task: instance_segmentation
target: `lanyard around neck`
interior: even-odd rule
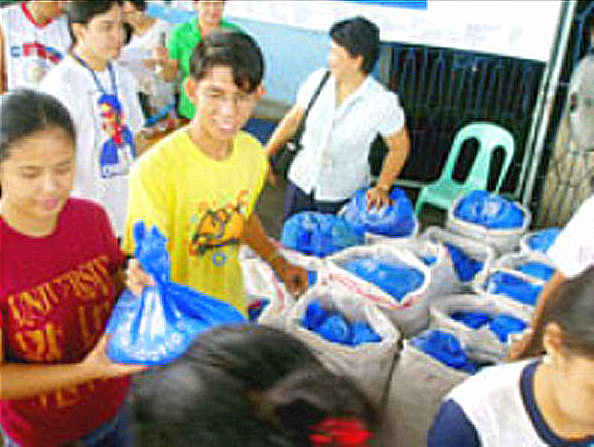
[[[71,55],[85,68],[90,72],[97,87],[100,92],[105,95],[109,94],[101,83],[95,71],[81,58],[72,51],[71,50]],[[112,93],[117,99],[118,95],[117,90],[117,85],[116,81],[115,72],[111,62],[107,62],[107,66],[110,76],[112,87]]]

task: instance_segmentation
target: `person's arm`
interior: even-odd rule
[[[105,379],[130,375],[144,371],[146,367],[135,365],[125,365],[113,363],[106,355],[108,336],[102,336],[93,350],[81,362],[74,364],[54,364],[50,365],[20,364],[6,363],[3,345],[3,334],[0,330],[0,399],[12,400],[17,399],[24,399],[47,393],[62,388],[72,387],[96,379]]]
[[[562,283],[567,279],[561,272],[557,270],[551,279],[545,285],[538,298],[532,318],[529,330],[525,332],[522,338],[513,344],[510,348],[508,355],[508,360],[513,361],[519,360],[540,354],[544,348],[541,346],[541,336],[544,328],[542,327],[543,321],[542,321],[545,309],[554,304],[554,299],[551,298],[558,287]]]
[[[294,135],[304,115],[304,109],[298,105],[294,105],[287,113],[275,129],[266,146],[266,150],[268,157],[270,157],[278,152]]]
[[[474,425],[469,421],[463,410],[457,403],[450,399],[441,404],[440,408],[431,428],[428,433],[427,447],[480,447],[481,443]]]
[[[253,250],[271,266],[284,283],[290,293],[296,294],[300,294],[307,290],[308,284],[308,278],[306,270],[290,263],[281,255],[273,244],[268,238],[259,219],[255,213],[252,213],[246,222],[242,236],[242,241],[248,245]]]
[[[367,195],[367,204],[369,209],[375,207],[380,208],[389,204],[390,200],[389,196],[390,190],[401,171],[409,155],[410,149],[410,142],[407,130],[404,126],[401,130],[385,139],[388,149],[376,186],[368,190]]]
[[[6,93],[7,89],[7,70],[5,58],[4,53],[4,39],[2,29],[0,25],[0,94]]]

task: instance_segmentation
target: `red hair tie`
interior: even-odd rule
[[[322,447],[326,446],[341,447],[363,447],[367,446],[367,442],[372,436],[370,432],[366,429],[366,425],[361,421],[356,419],[328,418],[310,428],[312,432],[309,437],[311,443],[313,447]]]

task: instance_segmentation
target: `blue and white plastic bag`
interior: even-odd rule
[[[111,335],[108,345],[107,353],[111,360],[118,363],[139,364],[150,366],[166,365],[184,353],[194,338],[202,332],[217,325],[246,322],[244,316],[232,306],[194,290],[187,286],[171,282],[170,258],[166,250],[166,239],[155,226],[147,232],[142,221],[134,226],[134,236],[136,243],[135,254],[144,270],[155,279],[156,285],[145,288],[140,297],[136,297],[128,290],[123,292],[117,302],[106,330]]]

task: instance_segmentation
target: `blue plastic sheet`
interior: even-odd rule
[[[166,240],[154,226],[150,232],[146,231],[143,221],[134,226],[136,248],[135,254],[144,270],[155,278],[156,285],[145,288],[140,297],[134,296],[130,291],[126,291],[120,296],[108,323],[106,331],[112,335],[109,341],[107,354],[114,362],[152,366],[165,365],[182,355],[195,337],[202,332],[216,325],[246,322],[244,316],[232,306],[196,291],[186,286],[171,282],[169,255],[166,250]]]
[[[483,269],[484,263],[472,258],[461,249],[451,244],[445,244],[449,252],[453,262],[456,273],[460,281],[467,282],[473,280],[477,273]]]
[[[478,329],[488,324],[489,328],[498,338],[503,343],[507,342],[508,336],[511,333],[515,333],[523,331],[526,327],[527,323],[519,319],[509,315],[501,314],[494,317],[485,313],[473,311],[456,311],[450,315],[453,319],[461,322],[473,329]]]
[[[466,195],[459,203],[454,211],[454,215],[458,218],[464,221],[478,224],[489,229],[507,229],[522,228],[524,220],[524,211],[515,203],[499,196],[482,190],[476,190]]]
[[[381,341],[380,336],[365,322],[357,321],[351,323],[339,312],[326,310],[318,300],[312,300],[307,309],[302,324],[307,329],[317,333],[329,341],[350,346],[356,346],[362,343],[376,343]]]
[[[537,232],[529,237],[527,241],[528,245],[532,250],[541,252],[546,253],[551,246],[552,246],[560,232],[560,228],[550,228]]]
[[[469,360],[458,339],[452,334],[435,329],[430,329],[419,334],[410,341],[411,345],[438,360],[446,365],[466,372],[473,373],[477,371],[476,365]]]
[[[531,283],[509,273],[501,271],[497,271],[490,274],[486,281],[485,288],[487,292],[495,294],[503,294],[519,302],[533,306],[535,305],[538,297],[542,289],[541,285]]]
[[[552,277],[555,271],[553,268],[543,263],[537,262],[527,262],[518,266],[516,269],[528,275],[542,280],[547,281]]]
[[[393,264],[384,262],[371,258],[364,258],[345,261],[341,265],[344,269],[365,280],[377,286],[398,301],[411,292],[418,289],[423,285],[425,278],[424,274],[420,271],[414,268],[405,264]]]
[[[359,189],[345,207],[343,215],[346,221],[362,232],[368,232],[393,237],[403,237],[412,235],[416,225],[414,211],[410,200],[402,189],[398,188],[394,188],[390,195],[393,204],[377,209],[378,208],[367,209],[366,189]]]
[[[326,256],[351,246],[364,244],[364,234],[348,223],[342,216],[313,212],[302,212],[293,216],[284,223],[281,239],[282,244],[289,248],[294,249],[303,253],[320,257]]]

